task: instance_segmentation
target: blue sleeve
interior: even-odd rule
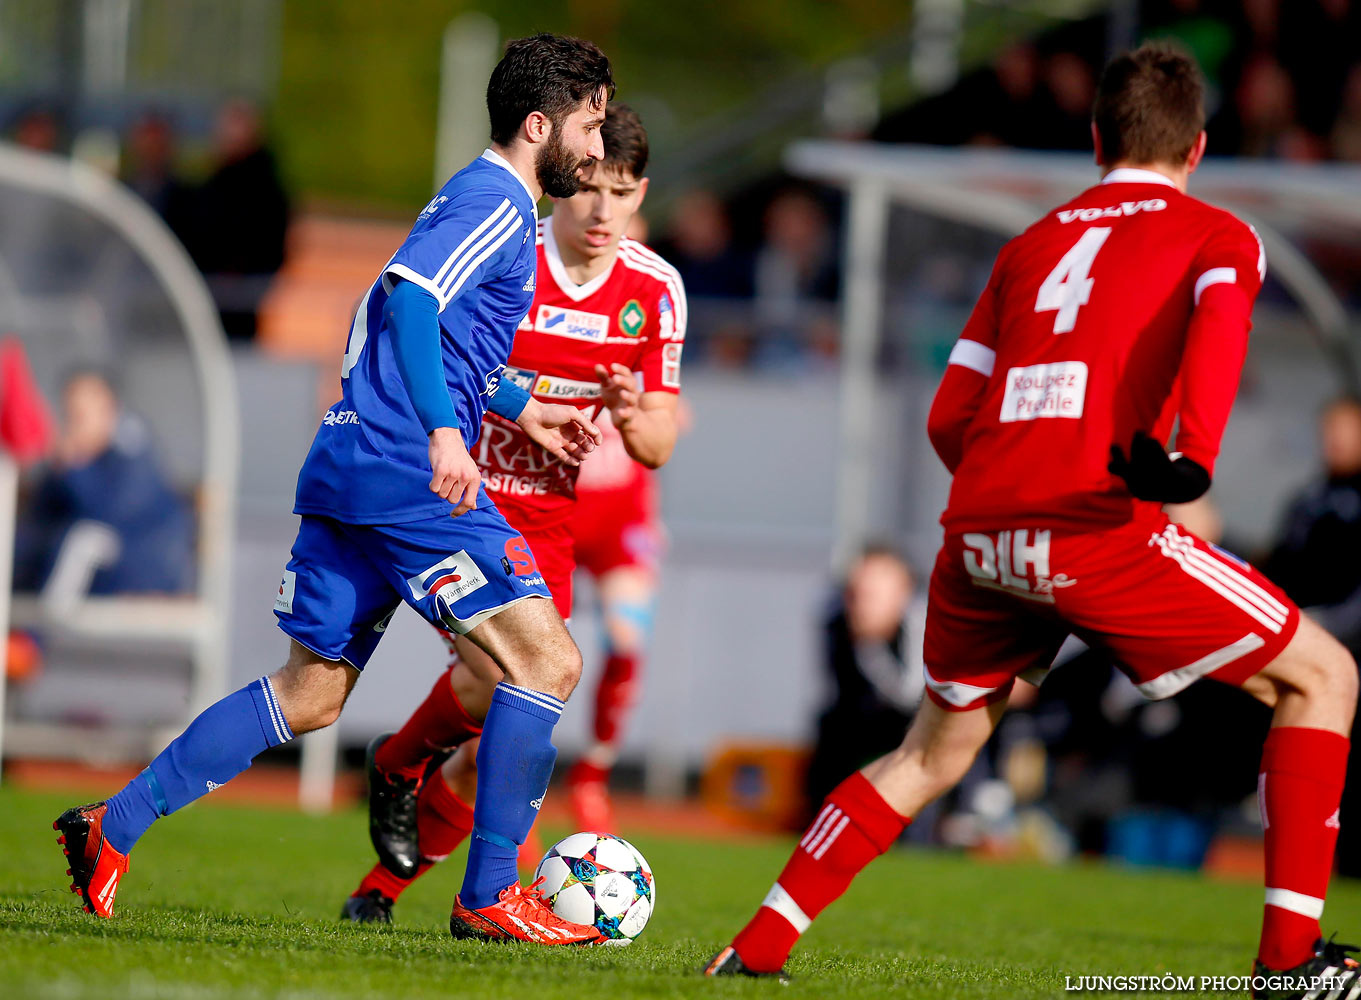
[[[432,296],[412,282],[398,281],[385,305],[387,324],[392,338],[397,367],[417,415],[427,435],[438,427],[460,427],[454,405],[445,381],[438,304]]]
[[[532,226],[511,198],[494,189],[458,190],[434,211],[432,224],[411,234],[386,268],[383,279],[389,292],[397,279],[403,279],[423,289],[435,298],[441,313],[463,290],[473,288],[515,260],[523,240],[527,225]]]
[[[530,392],[513,380],[503,376],[498,380],[495,390],[488,399],[487,410],[506,419],[514,421],[518,419],[531,398]]]

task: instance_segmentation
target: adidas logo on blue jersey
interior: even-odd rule
[[[528,292],[534,292],[536,288],[535,276],[531,275],[528,281],[523,285],[522,290]]]

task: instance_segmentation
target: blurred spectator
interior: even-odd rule
[[[1312,136],[1327,136],[1340,109],[1344,83],[1350,66],[1361,53],[1361,8],[1352,0],[1292,0],[1280,5],[1279,32],[1276,54],[1296,85],[1298,118],[1302,129]]]
[[[706,190],[695,190],[680,196],[674,211],[668,239],[659,244],[658,251],[681,273],[689,299],[718,298],[748,298],[752,293],[751,261],[733,246],[732,227],[726,208],[716,194]]]
[[[978,130],[968,141],[974,144],[987,145],[1000,144],[1018,147],[1029,147],[1046,112],[1040,93],[1040,56],[1034,45],[1026,41],[1010,45],[999,54],[990,72],[985,74],[975,87],[966,82],[962,86],[970,91],[963,102],[977,110]],[[960,120],[965,115],[953,115]]]
[[[798,186],[777,193],[765,210],[763,242],[755,257],[755,314],[760,333],[759,357],[766,363],[806,360],[810,346],[814,354],[835,355],[837,339],[834,305],[839,290],[835,239],[825,207],[811,192]]]
[[[1354,558],[1339,558],[1340,553],[1361,553],[1361,400],[1345,396],[1326,405],[1319,419],[1320,450],[1323,466],[1319,478],[1296,497],[1287,510],[1276,545],[1265,561],[1264,570],[1299,606],[1308,608],[1355,653],[1361,651],[1361,562]]]
[[[170,120],[162,114],[152,111],[139,116],[132,124],[127,133],[125,183],[145,200],[183,241],[186,237],[191,220],[191,190],[175,173],[176,139]]]
[[[244,100],[233,100],[222,107],[217,120],[215,137],[217,166],[195,197],[194,217],[187,244],[215,297],[226,333],[233,339],[252,339],[256,332],[256,312],[273,276],[283,264],[289,209],[288,199],[280,179],[273,153],[266,147],[258,109]]]
[[[1091,117],[1096,81],[1094,70],[1084,57],[1074,52],[1061,51],[1051,55],[1044,63],[1043,76],[1049,109],[1033,126],[1036,133],[1030,144],[1043,148],[1065,150],[1089,148],[1091,141]]]
[[[51,461],[21,517],[16,538],[15,589],[38,590],[45,584],[75,526],[87,521],[105,525],[117,539],[116,553],[96,569],[89,585],[89,593],[181,592],[192,586],[193,530],[189,508],[168,486],[153,454],[148,430],[139,418],[123,410],[109,379],[99,371],[81,370],[69,377],[63,389],[61,429]]]
[[[1223,88],[1223,76],[1236,44],[1234,25],[1217,11],[1210,0],[1155,0],[1145,4],[1144,21],[1157,26],[1151,37],[1174,39],[1194,57],[1206,79],[1209,92],[1207,96],[1211,104],[1216,103]]]
[[[1345,81],[1341,110],[1331,134],[1332,154],[1339,159],[1361,162],[1361,62],[1351,67]]]
[[[1278,157],[1294,159],[1314,159],[1322,154],[1321,142],[1304,131],[1297,122],[1296,93],[1293,81],[1279,61],[1270,54],[1259,54],[1249,61],[1238,83],[1235,100],[1240,131],[1236,145],[1239,154],[1260,157]]]
[[[684,281],[691,314],[692,339],[710,362],[722,367],[741,367],[750,359],[752,344],[750,317],[746,305],[753,292],[752,258],[734,245],[732,223],[725,204],[711,191],[694,189],[678,198],[667,236],[655,246],[659,253],[677,268]]]
[[[850,569],[824,628],[825,667],[833,687],[832,701],[819,718],[816,746],[808,770],[807,785],[810,802],[819,802],[839,782],[856,769],[899,745],[922,697],[924,685],[921,652],[925,612],[924,601],[917,599],[914,578],[904,558],[889,545],[868,545]]]
[[[61,129],[56,114],[48,108],[36,107],[24,112],[15,123],[13,130],[14,141],[17,145],[36,152],[54,153],[59,150],[61,138]]]

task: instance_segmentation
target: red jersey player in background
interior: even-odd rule
[[[1070,632],[1107,653],[1149,698],[1165,697],[1204,677],[1240,687],[1275,709],[1258,779],[1265,831],[1266,893],[1255,996],[1307,996],[1270,972],[1335,976],[1339,997],[1358,984],[1356,963],[1319,935],[1358,684],[1352,657],[1255,569],[1169,522],[1161,504],[1190,501],[1207,491],[1247,349],[1251,307],[1266,272],[1261,244],[1247,224],[1184,193],[1205,149],[1203,85],[1192,61],[1169,47],[1150,45],[1111,60],[1098,87],[1092,130],[1104,181],[1046,215],[1004,248],[946,369],[929,417],[928,434],[955,479],[943,520],[945,538],[930,583],[924,659],[928,695],[899,749],[868,765],[832,791],[756,915],[704,972],[778,976],[797,937],[873,858],[888,849],[919,810],[959,781],[999,720],[1016,676],[1047,667]],[[1163,450],[1175,420],[1177,452]]]
[[[650,635],[660,559],[665,547],[655,472],[629,455],[622,435],[604,414],[598,424],[604,436],[589,462],[581,465],[577,480],[577,501],[572,521],[576,563],[592,575],[599,600],[605,660],[596,691],[591,744],[568,774],[567,783],[575,828],[583,830],[614,831],[615,824],[608,794],[608,778],[615,762],[625,717],[635,701],[644,651]]]
[[[624,104],[610,104],[602,130],[604,160],[584,170],[578,195],[557,201],[552,216],[539,223],[535,298],[518,330],[504,376],[520,383],[537,399],[577,405],[595,418],[607,413],[629,466],[657,468],[670,457],[677,435],[680,371],[687,307],[682,281],[676,271],[649,248],[623,235],[646,194],[647,135],[637,115]],[[370,834],[380,859],[346,903],[341,916],[358,922],[390,921],[392,904],[417,876],[448,855],[473,829],[477,735],[501,673],[490,658],[460,637],[449,637],[452,660],[425,700],[397,733],[374,740],[369,752]],[[576,517],[578,468],[562,464],[527,437],[517,424],[490,413],[474,453],[484,485],[510,524],[523,534],[529,546],[506,551],[503,567],[507,573],[543,576],[564,619],[570,615],[581,518]],[[631,679],[607,665],[601,696],[622,707]],[[435,769],[432,762],[457,746],[457,751]]]

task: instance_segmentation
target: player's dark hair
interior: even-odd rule
[[[644,176],[649,157],[649,148],[647,134],[639,116],[628,104],[609,104],[601,131],[604,150],[603,164],[608,167],[628,171],[636,180]]]
[[[603,108],[615,90],[609,60],[595,44],[581,39],[543,33],[509,42],[502,58],[492,73],[486,92],[492,141],[503,145],[512,142],[526,117],[537,110],[547,116],[557,129],[568,115],[589,98],[592,108]]]
[[[1106,66],[1099,81],[1093,112],[1103,163],[1107,165],[1122,162],[1136,164],[1184,164],[1205,124],[1204,83],[1194,59],[1168,42],[1154,42],[1114,57]]]

